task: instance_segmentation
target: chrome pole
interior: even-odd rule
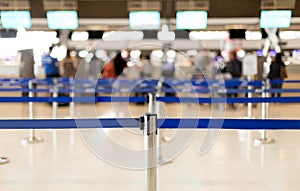
[[[58,96],[58,89],[57,85],[58,81],[57,78],[53,78],[53,85],[52,92],[53,90],[52,96],[53,98],[57,98]],[[52,104],[52,119],[56,119],[57,117],[57,111],[58,103],[55,101],[53,101]]]
[[[70,118],[74,118],[75,114],[75,105],[73,100],[75,96],[73,88],[71,88],[70,97],[71,97],[70,108],[69,107],[70,111],[69,110],[70,114],[69,112],[70,115]]]
[[[146,191],[157,191],[158,187],[157,180],[158,172],[157,168],[158,162],[158,147],[157,140],[158,142],[157,133],[158,129],[157,128],[157,115],[155,114],[145,113],[141,118],[141,129],[143,130],[144,138],[145,160],[145,169],[146,167],[145,177]]]
[[[43,141],[43,139],[39,137],[35,136],[35,130],[33,129],[29,129],[29,137],[27,138],[22,139],[22,143],[24,144],[39,143]],[[33,80],[29,80],[28,83],[28,95],[30,98],[34,97],[33,86]],[[29,118],[30,120],[34,119],[34,106],[33,102],[30,101],[28,104],[29,104]]]
[[[248,95],[247,93],[248,97],[248,98],[252,98],[252,93],[250,92],[252,88],[249,84],[250,80],[251,82],[251,77],[252,76],[248,75],[247,79],[247,83]],[[248,105],[247,116],[248,118],[252,118],[252,103],[250,102],[248,102],[247,107]]]
[[[159,80],[157,87],[157,93],[150,93],[148,94],[149,98],[148,111],[150,113],[156,113],[159,118],[160,115],[160,107],[158,102],[156,102],[156,98],[160,96],[162,91],[162,85],[163,81],[161,80]],[[164,164],[172,162],[172,159],[163,156],[160,147],[158,149],[158,156],[159,162],[160,164]],[[160,145],[160,141],[165,142],[171,141],[169,137],[164,135],[160,132],[159,131],[157,135],[158,137],[158,145]]]
[[[155,93],[148,93],[149,100],[148,107],[148,112],[151,113],[155,113],[156,111],[155,106],[156,102],[156,98]]]
[[[254,143],[255,145],[270,144],[274,143],[276,141],[272,138],[268,138],[266,130],[262,130],[260,131],[261,137],[257,138],[255,138]],[[262,102],[261,119],[268,119],[268,115],[269,105],[267,102]],[[262,98],[266,98],[268,97],[268,93],[264,90],[269,89],[268,82],[265,82],[263,87],[262,88]]]
[[[70,90],[70,95],[71,101],[69,107],[69,114],[70,116],[68,117],[73,118],[74,118],[75,114],[75,105],[74,100],[73,100],[75,96],[74,87],[74,79],[71,77],[69,81],[69,85],[68,87]],[[72,84],[73,86],[70,85]]]

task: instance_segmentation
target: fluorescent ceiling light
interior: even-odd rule
[[[102,36],[103,41],[117,41],[134,40],[142,40],[144,35],[142,31],[113,31],[109,32],[104,32],[103,37]]]
[[[229,35],[227,31],[203,31],[195,32],[197,31],[193,31],[189,33],[189,36],[191,40],[215,40],[226,39],[228,36]]]
[[[245,36],[246,40],[261,40],[262,39],[262,35],[260,31],[246,31],[245,35],[247,36]]]
[[[279,34],[280,39],[286,40],[295,39],[300,39],[300,31],[281,31]]]
[[[73,32],[72,33],[71,39],[74,41],[84,41],[88,40],[89,35],[88,32],[75,32],[77,31]]]

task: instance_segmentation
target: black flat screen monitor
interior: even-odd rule
[[[229,32],[230,39],[245,39],[245,35],[246,29],[230,29]]]

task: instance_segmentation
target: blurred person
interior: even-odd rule
[[[213,64],[212,66],[210,55],[209,57],[208,52],[202,51],[201,50],[194,58],[194,64],[195,62],[194,69],[194,73],[192,77],[194,79],[204,79],[202,78],[208,79],[212,79],[214,76]]]
[[[61,69],[61,76],[65,78],[75,78],[76,70],[76,69],[74,65],[74,61],[71,57],[71,53],[69,49],[68,49],[65,57],[59,64],[59,65]],[[68,106],[69,104],[68,102],[64,103],[65,102],[60,102],[59,101],[58,106]],[[58,96],[60,97],[69,96],[69,93],[59,93]],[[70,86],[66,84],[64,84],[63,87],[65,89],[70,89]]]
[[[94,78],[98,78],[99,74],[100,74],[103,68],[103,64],[104,65],[102,61],[95,55],[95,52],[92,57],[90,62],[89,63],[89,67],[88,71],[89,75],[90,76]]]
[[[164,60],[161,71],[161,76],[165,79],[172,79],[174,76],[175,72],[175,68],[174,63],[168,60],[166,60],[165,62]]]
[[[231,74],[232,78],[240,78],[242,75],[242,62],[238,60],[237,53],[238,52],[234,51],[229,54],[229,59],[230,59],[226,64],[225,69],[224,67],[224,72],[227,72]]]
[[[47,78],[58,77],[60,77],[59,68],[58,60],[55,58],[51,56],[52,51],[54,47],[52,46],[50,47],[49,48],[49,52],[45,55],[42,58],[42,64],[44,68],[45,72]]]
[[[44,67],[46,78],[56,78],[60,77],[59,62],[57,59],[57,58],[52,57],[51,54],[53,50],[54,47],[52,46],[49,47],[49,52],[42,57],[42,66]],[[52,103],[50,102],[47,104],[52,105]],[[51,93],[51,97],[53,97],[53,93]]]
[[[102,73],[102,77],[105,78],[116,78],[122,74],[124,70],[127,66],[127,62],[122,56],[120,51],[119,53],[117,53],[116,57],[107,63],[103,68]]]
[[[272,61],[270,67],[270,71],[268,75],[268,77],[271,81],[271,88],[274,89],[281,89],[282,87],[282,80],[287,77],[286,68],[286,67],[282,59],[282,55],[281,53],[277,53],[275,57],[274,61]],[[272,93],[272,97],[275,97],[276,95],[276,93]],[[281,93],[277,93],[277,97],[280,97],[281,95]],[[275,80],[277,81],[272,81]]]
[[[163,64],[162,67],[161,75],[163,80],[166,80],[174,78],[175,70],[175,68],[174,63],[167,59]],[[173,88],[168,83],[164,82],[163,82],[162,86],[168,88]],[[175,93],[168,93],[167,91],[166,96],[174,96],[177,94]]]
[[[74,78],[76,73],[76,70],[73,59],[72,59],[70,54],[70,50],[67,50],[67,53],[65,58],[61,61],[61,65],[63,70],[62,73],[62,77],[68,78],[70,77]]]
[[[147,53],[147,55],[143,56],[145,55],[142,56],[142,60],[141,60],[143,64],[141,71],[141,78],[148,78],[152,77],[153,67],[153,66],[150,61],[150,57]]]
[[[230,60],[227,62],[225,68],[224,67],[223,72],[226,72],[230,74],[234,80],[234,78],[240,78],[242,75],[242,62],[238,60],[237,56],[237,52],[235,51],[231,52],[230,51],[229,58]],[[231,97],[238,97],[238,94],[236,93],[229,93],[228,96]],[[237,109],[236,105],[232,103],[228,106],[234,109]],[[231,89],[238,89],[238,86],[232,86]]]

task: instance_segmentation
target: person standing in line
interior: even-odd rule
[[[52,46],[49,47],[49,52],[45,55],[42,58],[42,65],[44,68],[45,73],[46,77],[46,78],[53,79],[51,78],[56,78],[60,77],[59,68],[59,61],[55,58],[51,56],[52,51],[54,47]],[[53,93],[51,93],[51,97],[53,97]],[[53,103],[49,102],[50,105]],[[52,88],[54,87],[50,87],[48,88]]]
[[[65,78],[75,78],[76,70],[74,66],[74,62],[71,58],[70,51],[68,48],[66,55],[66,57],[61,61],[59,65],[62,70],[62,77]],[[70,96],[70,94],[68,93],[59,93],[58,96],[61,97]],[[59,106],[67,106],[70,104],[68,103],[59,102],[58,105]],[[70,85],[64,84],[63,87],[65,89],[70,89]]]
[[[141,58],[143,59],[141,60],[143,64],[141,74],[141,78],[150,78],[152,77],[153,67],[150,61],[150,57],[149,55],[145,55],[144,57],[144,54]]]
[[[127,62],[122,56],[120,51],[119,53],[117,53],[116,57],[109,62],[105,65],[102,71],[102,77],[105,78],[116,78],[122,74],[124,69],[127,67]]]
[[[193,72],[194,70],[192,77],[194,79],[212,79],[214,75],[213,68],[213,66],[211,62],[211,59],[207,51],[200,51],[194,58],[194,66]]]
[[[63,77],[68,78],[72,77],[73,78],[75,77],[76,71],[73,60],[71,58],[70,54],[70,50],[67,50],[67,52],[66,56],[61,62],[63,70],[62,78]]]
[[[88,76],[94,78],[98,78],[99,76],[99,75],[103,69],[103,67],[104,63],[94,54],[96,53],[94,53],[92,58],[91,59],[89,63],[88,72]]]
[[[240,78],[242,75],[242,62],[238,60],[237,56],[237,52],[236,51],[229,53],[230,58],[229,63],[228,61],[225,67],[223,72],[227,72],[227,73],[231,74],[231,75],[233,79]],[[229,93],[228,96],[232,98],[233,97],[238,97],[238,94],[236,93]],[[229,106],[234,109],[238,109],[237,108],[233,103],[229,105]],[[228,87],[234,89],[238,89],[238,86],[231,86],[233,87]]]
[[[167,88],[171,88],[171,85],[165,82],[164,80],[166,80],[173,79],[175,75],[175,67],[174,62],[167,59],[166,59],[163,64],[162,67],[161,72],[161,76],[164,82],[163,81],[162,86]],[[168,92],[164,94],[167,96],[174,96],[177,94],[172,92]]]
[[[238,60],[236,51],[230,53],[230,59],[225,68],[226,72],[230,73],[233,79],[234,78],[240,78],[242,75],[242,62]]]
[[[60,77],[59,70],[58,61],[57,59],[52,57],[51,54],[54,47],[52,45],[50,48],[49,46],[49,50],[48,54],[44,55],[42,59],[42,64],[44,68],[45,72],[45,74],[47,78]]]
[[[271,64],[270,67],[270,71],[268,75],[268,77],[271,81],[271,88],[274,89],[281,89],[282,87],[282,80],[287,77],[286,68],[286,67],[282,59],[282,55],[281,53],[277,53],[274,60]],[[277,97],[280,97],[281,95],[281,93],[277,93]],[[275,93],[272,93],[272,97],[274,97],[276,96]]]

